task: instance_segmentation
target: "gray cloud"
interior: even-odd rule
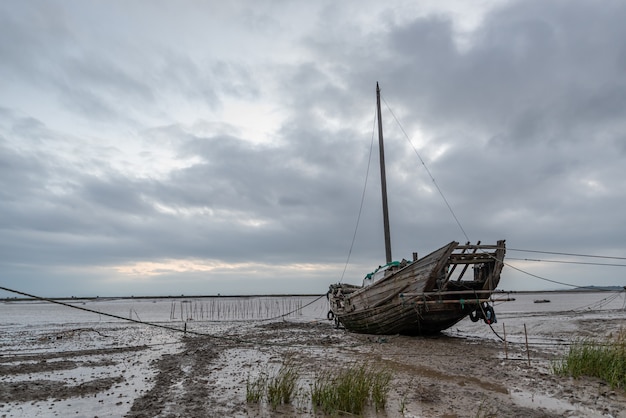
[[[341,274],[354,231],[372,140],[375,82],[380,80],[384,97],[414,144],[409,144],[385,105],[385,126],[394,252],[399,259],[416,250],[423,254],[451,240],[466,240],[414,150],[420,154],[470,239],[486,242],[506,237],[510,247],[623,256],[624,178],[626,86],[622,76],[626,65],[625,7],[618,2],[512,1],[485,12],[478,27],[459,35],[458,13],[400,13],[377,4],[380,25],[363,25],[363,17],[346,5],[311,6],[305,17],[295,9],[274,10],[265,2],[253,12],[238,4],[209,11],[191,4],[149,11],[140,3],[125,9],[99,4],[95,12],[78,6],[57,5],[52,9],[11,2],[0,7],[0,23],[5,34],[0,41],[0,87],[7,92],[0,100],[0,259],[7,285],[54,294],[104,294],[116,282],[116,293],[218,293],[264,291],[321,292]],[[382,247],[377,162],[374,153],[362,216],[347,279],[354,281],[381,261]],[[169,263],[174,259],[223,266],[212,270],[176,271],[154,264],[160,275],[128,274],[123,268],[140,270],[142,263]],[[565,270],[554,280],[582,284],[601,276],[602,284],[619,283],[619,270]],[[510,271],[505,288],[554,287]],[[228,27],[222,48],[215,38],[215,30]],[[97,12],[111,27],[93,22]],[[317,270],[290,266],[315,265]],[[164,18],[175,13],[180,22]],[[223,265],[241,266],[232,272]]]

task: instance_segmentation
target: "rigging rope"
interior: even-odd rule
[[[269,343],[261,341],[250,341],[235,337],[211,334],[187,329],[186,324],[184,329],[151,322],[146,322],[99,311],[81,306],[74,305],[57,300],[51,299],[0,286],[0,290],[21,295],[34,299],[64,306],[70,308],[84,311],[100,315],[134,323],[154,327],[185,334],[189,334],[199,336],[210,337],[221,340],[247,344],[254,344],[270,346],[284,346],[295,347],[300,345],[290,344],[282,344],[275,342]],[[292,313],[317,301],[326,295],[324,294],[308,304],[291,312]],[[266,320],[276,319],[288,315],[288,313]]]
[[[583,262],[572,261],[558,260],[532,259],[526,258],[517,258],[507,257],[508,260],[527,261],[537,262],[558,263],[567,264],[590,265],[600,266],[621,267],[626,267],[626,264],[601,263]]]
[[[471,242],[469,237],[441,189],[430,171],[405,130],[393,111],[384,98],[381,90],[381,97],[387,108],[393,117],[406,139],[414,151],[444,202],[466,240]],[[541,280],[574,288],[578,288],[582,289],[589,288],[588,286],[580,286],[550,279],[534,274],[513,266],[503,260],[496,260],[513,269],[530,276]],[[560,253],[551,253],[549,254],[572,255],[576,254]],[[623,257],[601,257],[604,258],[626,259]],[[484,253],[488,254],[495,259],[495,257],[490,254],[483,251]],[[526,250],[521,250],[513,249],[513,251],[524,251]],[[586,256],[589,257],[599,257],[601,256]],[[532,252],[542,252],[540,251],[529,251]]]
[[[607,259],[626,260],[626,257],[608,256],[591,255],[571,253],[545,251],[535,250],[517,249],[511,248],[507,248],[508,251],[528,252],[545,254],[560,255],[572,256],[581,257],[598,258]]]
[[[408,135],[390,107],[384,98],[381,93],[381,96],[387,108],[388,109],[409,143],[426,171],[431,180],[455,221],[467,241],[471,241],[468,236],[468,235],[463,227],[460,222],[451,206],[436,181],[434,177],[426,165],[425,162],[411,141]]]
[[[144,322],[142,321],[124,317],[91,309],[80,306],[78,306],[52,299],[38,296],[24,292],[0,286],[0,290],[2,290],[13,293],[32,298],[37,300],[44,301],[92,313],[113,318],[140,324],[148,325],[177,332],[185,332],[185,330],[178,328],[160,324]],[[195,334],[204,335],[191,331],[186,331]]]
[[[339,283],[343,282],[343,280],[347,267],[349,263],[352,252],[354,246],[362,212],[363,208],[367,185],[368,183],[369,173],[373,151],[374,138],[376,123],[376,113],[375,115],[372,130],[371,142],[366,173],[364,185],[356,224],[351,244],[349,250],[347,258]]]
[[[612,302],[624,293],[624,290],[620,290],[600,300],[593,303],[576,308],[572,309],[572,312],[579,312],[591,310],[597,310],[607,305]]]

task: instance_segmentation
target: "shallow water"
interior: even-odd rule
[[[328,308],[328,302],[324,296],[281,296],[274,297],[255,296],[251,297],[226,297],[130,299],[97,299],[64,301],[68,306],[39,301],[18,301],[0,302],[1,327],[17,327],[33,325],[76,324],[87,324],[94,325],[104,322],[124,322],[125,318],[147,322],[172,323],[194,321],[218,321],[279,319],[284,316],[293,319],[312,320],[325,319]],[[625,291],[620,292],[577,292],[499,293],[495,295],[497,311],[500,315],[519,314],[540,314],[550,312],[564,312],[581,313],[587,311],[604,311],[624,309],[626,305]],[[549,303],[536,303],[534,301],[548,299]],[[80,309],[88,309],[102,313],[87,312]],[[115,315],[123,319],[109,317],[105,314]],[[513,299],[505,302],[498,302],[506,298]]]
[[[219,335],[235,332],[240,327],[279,320],[300,321],[325,321],[329,307],[325,296],[289,296],[263,297],[230,297],[126,299],[71,300],[66,306],[40,301],[18,301],[0,302],[0,355],[26,349],[30,352],[49,349],[53,340],[54,350],[68,350],[81,338],[90,341],[89,348],[99,348],[98,340],[106,345],[110,343],[108,339],[92,338],[104,330],[119,327],[138,327],[138,332],[117,335],[117,345],[172,343],[177,341],[181,330]],[[623,316],[626,303],[626,292],[543,292],[539,293],[504,293],[496,295],[494,306],[498,321],[491,329],[481,321],[473,324],[467,317],[445,333],[458,336],[485,338],[500,338],[505,332],[511,341],[519,340],[523,334],[531,334],[531,342],[557,339],[575,325],[573,318],[579,321],[598,321],[598,331],[602,330],[603,319]],[[126,321],[125,318],[159,325],[170,329],[163,329]],[[72,339],[62,339],[73,329]],[[547,298],[548,303],[534,303]]]

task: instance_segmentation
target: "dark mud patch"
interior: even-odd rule
[[[318,321],[304,322],[280,321],[282,322],[276,322],[258,325],[256,328],[262,330],[268,330],[272,331],[281,330],[298,330],[314,332],[322,331],[326,331],[334,329],[331,321],[325,322]]]
[[[345,332],[334,327],[330,321],[295,322],[284,321],[259,325],[251,329],[244,335],[241,338],[253,344],[281,347],[303,347],[325,347],[346,344]]]
[[[43,372],[47,372],[72,369],[77,367],[77,363],[73,361],[62,361],[48,362],[44,360],[36,363],[23,363],[16,365],[0,365],[0,375],[4,376],[9,375],[25,374]]]
[[[96,367],[104,367],[114,365],[115,361],[104,359],[99,361],[81,361],[81,362],[65,360],[61,361],[49,361],[43,360],[36,363],[22,363],[14,365],[0,365],[0,375],[4,376],[37,373],[44,373],[65,370],[69,370],[81,367],[87,367],[91,368]]]
[[[107,355],[124,352],[132,352],[146,350],[148,347],[144,345],[136,346],[116,347],[96,349],[77,350],[58,352],[23,355],[0,355],[0,363],[22,362],[33,361],[38,361],[63,358],[74,358],[84,356]]]
[[[122,376],[91,380],[75,386],[71,386],[59,381],[45,380],[37,380],[25,382],[16,382],[12,383],[0,382],[0,399],[5,402],[22,402],[39,401],[49,399],[66,399],[72,397],[84,396],[105,391],[123,380]]]

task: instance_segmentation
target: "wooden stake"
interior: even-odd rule
[[[508,359],[508,349],[506,337],[506,332],[505,325],[503,322],[503,328],[504,340],[505,358],[507,361]]]
[[[526,324],[524,324],[525,336],[526,347],[528,362],[528,366],[530,366],[530,355],[528,345],[528,340]]]

